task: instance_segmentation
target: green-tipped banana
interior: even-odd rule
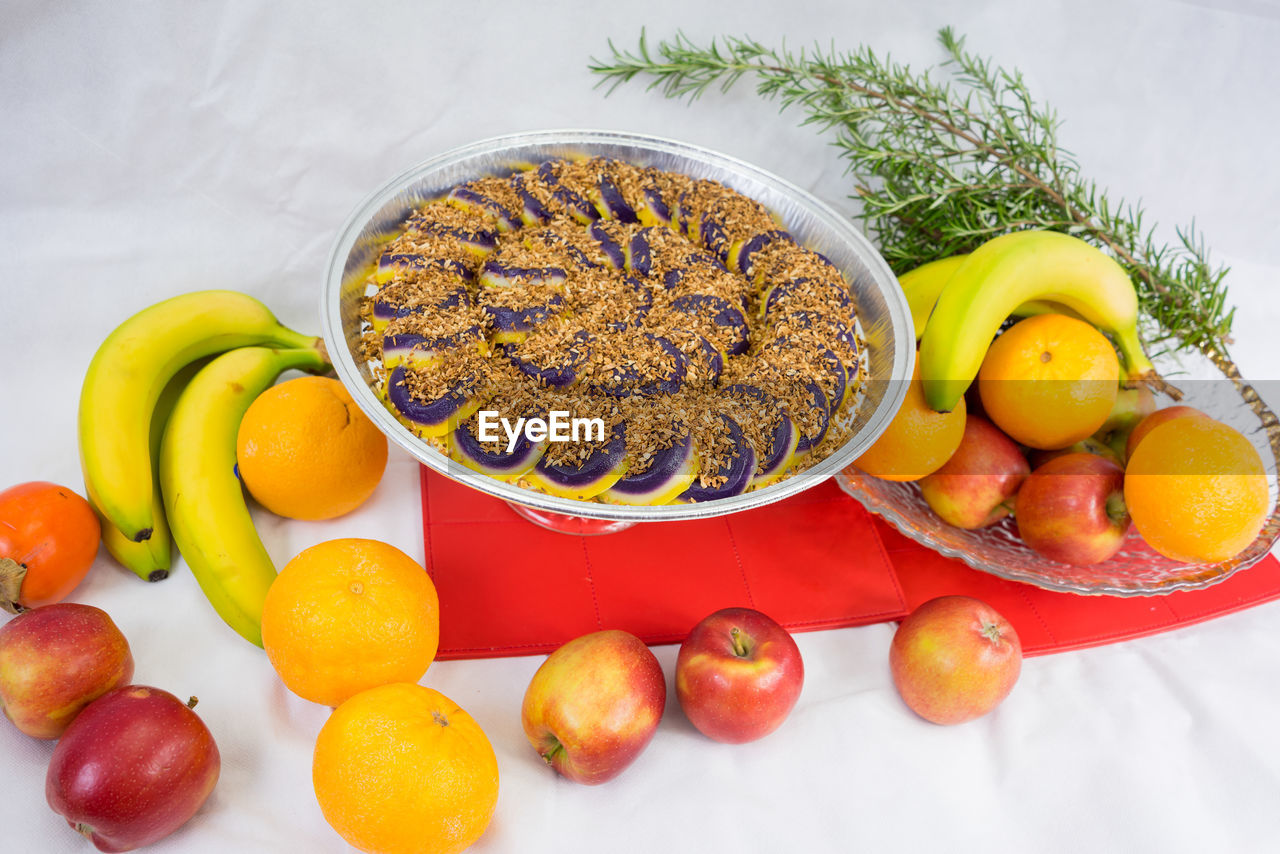
[[[1154,376],[1154,369],[1144,352],[1137,333],[1138,305],[1134,287],[1126,272],[1116,261],[1082,240],[1054,231],[1021,231],[991,239],[968,256],[945,285],[927,322],[920,346],[920,370],[926,402],[937,411],[951,411],[976,376],[991,341],[1005,319],[1021,304],[1034,300],[1046,300],[1066,306],[1097,327],[1112,334],[1124,360],[1129,379],[1136,380]]]
[[[242,417],[252,401],[290,367],[317,372],[329,367],[318,349],[276,350],[245,346],[215,358],[194,377],[179,398],[164,433],[159,460],[160,482],[166,515],[179,550],[216,612],[243,637],[261,647],[261,617],[263,601],[277,572],[254,527],[236,470],[236,437]]]
[[[162,580],[168,576],[172,560],[172,541],[165,517],[158,479],[158,459],[164,428],[182,391],[197,372],[209,361],[203,357],[183,367],[165,386],[154,409],[150,427],[149,447],[153,476],[153,531],[149,538],[140,543],[129,539],[89,500],[100,520],[103,543],[109,553],[123,566],[144,580],[151,582]]]
[[[941,293],[955,272],[969,256],[961,254],[926,263],[900,276],[898,280],[906,295],[912,316],[915,337],[918,343],[923,335],[928,320]],[[1010,315],[1021,317],[1050,313],[1060,313],[1075,317],[1080,316],[1067,306],[1044,300],[1033,300],[1016,307]]]
[[[149,441],[153,413],[162,390],[179,369],[200,357],[242,346],[257,344],[299,348],[315,347],[317,339],[283,327],[260,301],[239,292],[215,290],[181,295],[149,307],[129,318],[107,337],[92,360],[82,388],[79,408],[78,431],[82,465],[89,499],[126,539],[141,542],[151,537],[157,523],[153,510],[156,505]]]

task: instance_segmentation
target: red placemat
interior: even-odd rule
[[[898,620],[918,604],[939,595],[961,593],[985,600],[1014,623],[1027,655],[1073,649],[1137,637],[1193,623],[1280,597],[1280,563],[1273,556],[1219,584],[1199,591],[1139,598],[1086,597],[1053,592],[987,575],[916,544],[873,516],[830,481],[766,507],[707,520],[642,524],[616,534],[588,537],[546,531],[517,516],[504,502],[421,468],[421,483],[426,567],[440,592],[441,610],[440,660],[546,653],[578,635],[604,628],[622,628],[652,644],[680,642],[699,619],[720,608],[741,605],[764,611],[794,632]]]

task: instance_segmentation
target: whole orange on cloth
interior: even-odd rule
[[[986,415],[1004,432],[1023,445],[1039,449],[1062,449],[1092,435],[1105,423],[1111,413],[1119,388],[1120,364],[1112,345],[1095,327],[1085,321],[1059,314],[1042,314],[1022,320],[992,341],[978,375],[979,390]]]
[[[333,518],[352,511],[370,497],[383,475],[388,455],[386,438],[357,406],[347,390],[338,380],[322,377],[301,377],[273,386],[255,399],[244,415],[237,435],[237,464],[241,478],[255,499],[271,512],[291,519],[314,520]]]
[[[1155,427],[1140,440],[1126,466],[1123,495],[1134,525],[1150,546],[1170,559],[1193,563],[1214,563],[1234,557],[1259,535],[1269,509],[1267,478],[1261,456],[1247,438],[1230,426],[1200,415],[1172,419]]]
[[[286,686],[302,698],[335,707],[360,691],[394,682],[416,682],[425,674],[437,651],[439,638],[439,601],[431,576],[414,560],[394,546],[375,540],[349,538],[327,541],[305,550],[287,563],[266,594],[262,619],[263,644],[271,663]]]
[[[441,693],[412,683],[394,683],[361,692],[340,705],[319,732],[314,752],[312,775],[316,796],[325,819],[350,845],[375,854],[458,854],[476,841],[486,831],[496,807],[499,784],[498,762],[488,738],[474,719]]]

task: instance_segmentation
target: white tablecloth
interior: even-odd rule
[[[318,331],[318,282],[337,227],[369,190],[400,170],[455,145],[504,132],[553,127],[611,127],[677,137],[747,159],[837,202],[849,186],[832,148],[742,86],[727,96],[711,92],[692,110],[630,84],[606,99],[585,67],[610,38],[631,47],[643,24],[655,40],[682,28],[697,40],[728,31],[797,47],[816,39],[850,49],[863,42],[918,66],[942,58],[932,34],[952,23],[975,50],[1017,67],[1066,120],[1061,140],[1104,187],[1143,203],[1166,231],[1194,219],[1230,273],[1236,316],[1234,354],[1247,377],[1275,380],[1280,306],[1273,294],[1280,267],[1280,163],[1275,156],[1280,8],[1273,0],[1029,3],[750,2],[609,4],[315,3],[58,4],[11,0],[0,4],[0,278],[4,315],[0,485],[42,478],[81,488],[74,434],[77,389],[94,348],[130,313],[177,292],[224,286],[257,294],[293,327]],[[519,727],[519,700],[541,657],[435,664],[424,679],[476,716],[497,749],[502,778],[498,811],[477,852],[815,852],[861,850],[1129,851],[1274,850],[1280,845],[1280,603],[1142,641],[1028,660],[1015,692],[993,716],[958,728],[937,728],[912,716],[894,693],[886,661],[892,625],[798,635],[808,678],[791,720],[767,740],[735,748],[706,741],[685,721],[673,697],[652,747],[617,781],[592,789],[560,781],[529,748]],[[132,642],[138,681],[199,698],[223,754],[222,780],[202,813],[156,852],[346,851],[322,818],[310,788],[310,749],[328,711],[288,694],[261,653],[238,639],[216,617],[181,564],[165,583],[145,586],[103,557],[73,598],[106,608]],[[326,523],[286,522],[258,512],[259,531],[279,565],[306,546],[337,536],[376,536],[422,557],[416,464],[395,449],[374,500],[348,517]],[[32,741],[0,724],[0,851],[84,851],[86,844],[46,807],[42,783],[52,744]],[[656,649],[670,679],[676,648]]]

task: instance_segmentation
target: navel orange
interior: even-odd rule
[[[240,476],[254,498],[271,512],[292,519],[313,520],[333,518],[352,511],[370,497],[383,475],[388,455],[386,438],[358,407],[340,381],[322,377],[301,377],[273,386],[253,401],[242,420],[237,436],[237,463]]]
[[[499,785],[498,765],[490,741],[473,718],[444,695],[416,684],[396,683],[367,690],[345,701],[332,715],[318,735],[313,758],[313,785],[323,816],[345,841],[363,851],[379,854],[455,854],[467,848],[483,834],[495,811]]]
[[[1134,525],[1151,547],[1172,560],[1193,563],[1215,563],[1235,556],[1256,538],[1267,517],[1269,508],[1267,478],[1261,457],[1249,440],[1230,426],[1203,416],[1175,418],[1155,427],[1139,442],[1127,464],[1124,485],[1125,500]]]
[[[887,428],[867,450],[854,461],[854,466],[864,472],[886,480],[899,481],[914,481],[933,473],[945,463],[957,449],[963,436],[966,419],[966,406],[963,398],[951,412],[937,412],[929,407],[925,400],[917,362],[904,401]]]
[[[300,553],[285,566],[267,592],[262,615],[262,643],[275,670],[288,688],[305,699],[334,707],[362,690],[393,682],[416,682],[424,675],[438,650],[439,608],[437,593],[431,578],[419,564],[395,547],[379,541],[363,539],[339,539],[318,544]]]
[[[1085,321],[1059,314],[1043,314],[1019,321],[992,342],[978,375],[980,397],[988,417],[1014,440],[1036,449],[1060,449],[1082,440],[1098,430],[1111,413],[1119,388],[1120,363],[1110,342],[1094,327]]]

